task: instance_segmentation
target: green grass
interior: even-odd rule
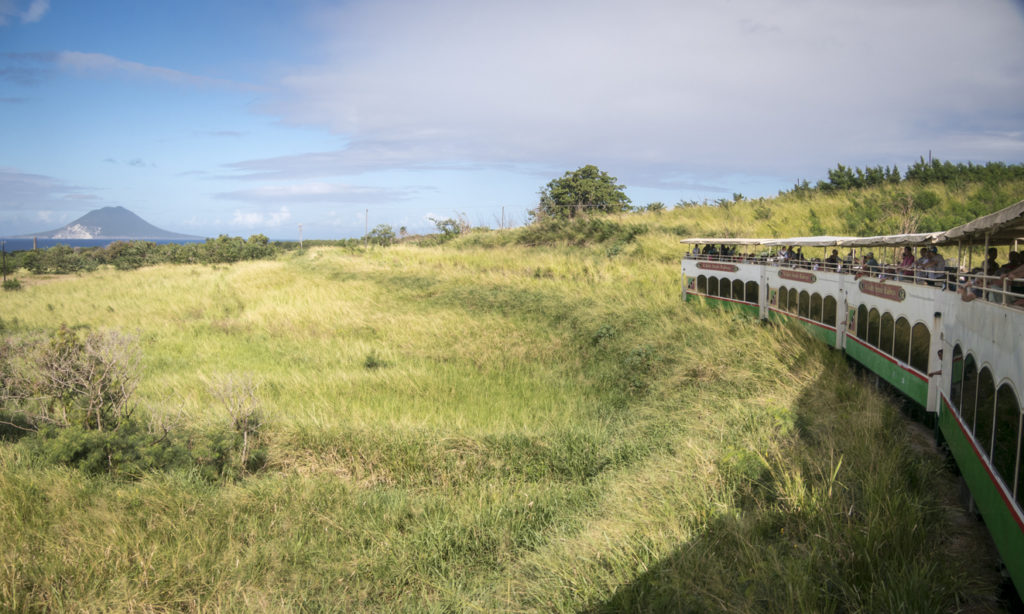
[[[997,576],[973,529],[957,521],[951,480],[938,459],[913,448],[896,410],[855,379],[841,358],[792,329],[767,326],[730,312],[679,302],[677,219],[668,213],[637,218],[650,229],[625,240],[613,233],[582,245],[545,239],[547,247],[520,246],[514,233],[475,233],[442,247],[397,246],[364,254],[324,247],[270,261],[220,266],[164,266],[27,282],[23,290],[1,296],[5,335],[52,330],[60,323],[137,334],[144,359],[136,401],[148,421],[171,428],[228,425],[231,417],[220,396],[226,381],[254,384],[269,463],[241,480],[210,483],[186,469],[153,472],[130,482],[46,462],[23,441],[0,443],[0,608],[12,611],[633,611],[925,612],[994,608]]]

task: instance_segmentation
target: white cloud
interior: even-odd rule
[[[287,207],[282,206],[278,211],[269,213],[261,212],[245,212],[235,209],[232,221],[233,225],[249,228],[262,227],[278,227],[282,225],[291,218],[291,214]]]
[[[45,175],[23,172],[17,169],[0,167],[0,210],[7,211],[29,210],[45,208],[52,209],[78,209],[81,205],[76,201],[87,200],[98,200],[97,196],[89,192],[87,188],[67,184],[56,178]]]
[[[699,183],[735,172],[758,174],[819,174],[836,163],[879,164],[912,160],[932,149],[946,159],[1024,159],[1024,141],[1018,133],[1024,117],[1024,14],[1009,0],[963,3],[956,0],[871,0],[849,3],[742,0],[728,3],[639,0],[635,2],[475,2],[456,0],[427,3],[400,1],[349,4],[321,16],[327,58],[322,65],[293,71],[282,83],[287,93],[272,109],[292,122],[326,125],[351,141],[346,150],[241,163],[235,169],[259,176],[316,176],[388,168],[429,168],[458,163],[510,167],[527,164],[566,169],[593,161],[626,181],[657,185],[673,174],[695,173]]]
[[[49,9],[49,0],[31,0],[26,8],[20,8],[24,3],[13,0],[0,0],[0,26],[7,25],[11,18],[17,17],[23,23],[30,23],[39,22]]]
[[[102,53],[90,53],[75,51],[64,51],[56,54],[55,59],[58,66],[64,69],[88,73],[92,72],[118,74],[160,80],[184,85],[210,87],[208,86],[249,89],[256,89],[252,86],[232,81],[195,75],[169,68],[148,65],[141,63],[122,59]]]
[[[28,7],[21,15],[22,23],[32,23],[40,21],[49,9],[49,0],[32,0]]]
[[[271,185],[255,188],[218,193],[214,196],[221,199],[256,203],[279,202],[314,203],[318,202],[335,203],[355,203],[364,204],[399,201],[409,198],[409,192],[395,189],[360,186],[323,182],[310,182],[297,184]]]

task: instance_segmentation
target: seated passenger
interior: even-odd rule
[[[931,246],[931,264],[929,268],[929,285],[935,286],[937,285],[945,288],[946,273],[945,266],[946,266],[944,257],[937,252],[937,247]]]
[[[825,259],[825,270],[838,270],[839,264],[839,258],[837,249],[833,249],[830,256]]]
[[[994,276],[996,271],[1000,268],[996,260],[997,250],[995,247],[989,247],[987,254],[987,258],[983,264],[982,268],[983,270],[983,274],[987,276]]]
[[[911,247],[905,246],[903,251],[901,260],[898,266],[900,274],[900,279],[905,280],[911,278],[913,274],[913,268],[915,263],[915,259]]]
[[[869,275],[875,275],[880,271],[879,263],[875,260],[873,252],[868,252],[865,257],[863,266],[863,270]]]
[[[1024,263],[1016,268],[999,276],[1001,286],[1004,280],[1008,280],[1010,289],[1013,294],[1017,294],[1024,290],[1020,285],[1014,282],[1019,279],[1024,279]],[[1008,298],[1008,303],[1017,306],[1024,306],[1024,296],[1019,297],[1012,296]]]
[[[928,247],[922,247],[920,251],[920,257],[916,260],[914,265],[915,271],[915,282],[926,281],[928,273],[932,265],[932,253]]]

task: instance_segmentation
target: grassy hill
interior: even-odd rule
[[[827,233],[840,230],[854,208],[876,197],[870,190],[851,195],[796,195],[719,207],[692,207],[499,232],[472,232],[441,246],[401,245],[362,252],[325,247],[232,265],[165,265],[54,278],[24,278],[24,291],[2,293],[5,379],[37,353],[110,329],[130,336],[139,354],[135,442],[177,452],[173,459],[124,460],[114,442],[8,430],[0,447],[0,605],[4,610],[246,611],[644,611],[875,612],[998,611],[998,576],[981,527],[957,508],[955,478],[888,400],[860,381],[841,358],[798,332],[679,301],[679,237],[694,234],[809,234],[808,210]],[[17,423],[16,409],[31,402],[7,395],[4,422]],[[242,451],[259,450],[259,463],[230,461]]]

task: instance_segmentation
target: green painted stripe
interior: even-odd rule
[[[993,476],[993,472],[982,459],[980,452],[960,421],[951,409],[944,396],[939,417],[939,427],[956,462],[1019,594],[1024,595],[1024,528]]]
[[[927,405],[928,383],[886,357],[873,350],[863,346],[854,337],[848,337],[846,345],[846,353],[911,399],[923,406]]]

